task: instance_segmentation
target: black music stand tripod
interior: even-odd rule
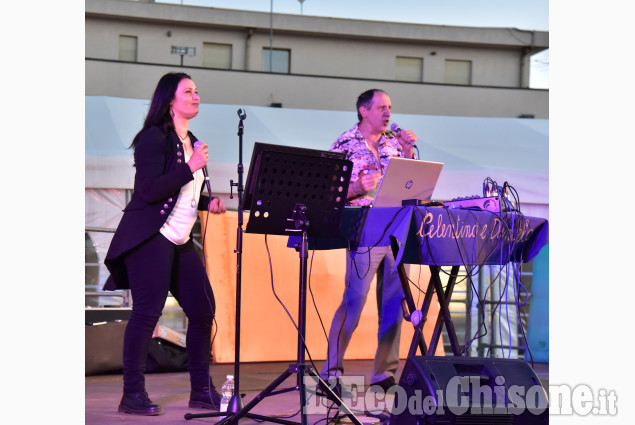
[[[299,298],[297,362],[293,364],[240,411],[221,420],[218,425],[234,425],[243,417],[250,415],[250,410],[266,397],[298,390],[300,395],[301,425],[307,425],[307,418],[305,408],[307,402],[305,376],[310,376],[316,382],[317,386],[327,397],[338,405],[355,425],[361,425],[360,421],[313,368],[305,363],[306,303],[308,250],[308,236],[317,237],[333,236],[338,232],[352,167],[350,161],[332,157],[309,156],[291,152],[286,148],[281,151],[263,151],[258,159],[259,165],[255,170],[257,177],[250,210],[250,217],[246,231],[252,233],[286,235],[300,235],[301,240],[296,249],[299,253],[300,266],[299,281]],[[276,390],[283,382],[293,374],[297,374],[296,386],[289,388]],[[296,425],[299,423],[276,417],[261,417],[262,420],[289,425]],[[303,150],[297,147],[298,153]]]

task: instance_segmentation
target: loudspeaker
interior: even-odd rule
[[[120,372],[123,367],[123,340],[126,327],[128,321],[118,321],[116,322],[108,322],[89,324],[85,325],[85,375],[87,376],[102,373],[111,373]]]
[[[105,373],[121,373],[123,368],[123,344],[127,321],[117,321],[113,322],[102,322],[85,325],[85,376]],[[187,371],[188,359],[185,347],[175,344],[171,340],[153,336],[149,343],[145,372],[150,373],[175,372]],[[168,338],[175,339],[174,335],[180,335],[173,331],[158,324],[157,328]]]
[[[547,393],[532,368],[524,360],[510,359],[458,357],[440,357],[412,356],[407,359],[398,385],[388,392],[394,391],[394,401],[391,412],[390,425],[458,424],[481,425],[503,424],[526,425],[548,424],[548,402]]]

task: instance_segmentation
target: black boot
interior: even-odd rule
[[[162,414],[161,407],[157,404],[155,404],[150,400],[146,391],[138,392],[124,393],[121,400],[118,411],[121,412],[140,415],[147,415],[149,416]]]
[[[216,411],[220,411],[220,404],[222,396],[218,392],[213,385],[210,387],[205,387],[191,391],[189,403],[189,408],[199,408],[210,409]]]

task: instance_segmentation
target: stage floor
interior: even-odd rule
[[[189,393],[189,376],[187,372],[177,373],[158,373],[146,375],[146,387],[151,399],[162,406],[163,414],[159,416],[147,417],[118,413],[117,409],[122,393],[122,374],[113,374],[89,376],[85,377],[85,424],[96,425],[161,424],[190,423],[195,424],[216,423],[223,417],[211,417],[184,419],[187,413],[198,414],[211,412],[203,409],[192,409],[188,407]],[[240,368],[240,392],[247,395],[243,398],[245,406],[282,374],[293,362],[268,362],[266,363],[243,363]],[[281,417],[296,422],[301,422],[300,407],[300,393],[295,390],[267,397],[260,401],[249,413],[271,417]],[[346,375],[364,377],[366,384],[370,385],[370,372],[372,368],[372,360],[347,360],[345,363]],[[210,370],[216,386],[220,387],[227,374],[234,374],[234,364],[212,364]],[[345,399],[347,406],[352,407],[356,416],[365,424],[376,424],[381,421],[354,408],[359,405]],[[535,363],[534,369],[544,387],[548,388],[549,365]],[[307,414],[307,424],[316,424],[319,420],[321,425],[325,425],[323,409],[316,408],[317,413]],[[279,390],[294,387],[297,374],[293,374],[277,388]],[[245,418],[240,420],[241,424],[261,423],[254,419]],[[402,371],[405,360],[402,360],[398,373]],[[317,368],[321,367],[323,362],[316,362]]]

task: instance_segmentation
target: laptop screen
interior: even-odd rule
[[[424,161],[394,157],[390,159],[383,178],[380,183],[373,203],[373,207],[401,207],[403,200],[413,199],[420,200],[430,200],[444,164],[439,162]]]

